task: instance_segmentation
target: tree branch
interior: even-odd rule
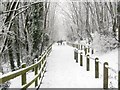
[[[2,14],[6,14],[10,12],[17,11],[27,7],[31,7],[32,5],[39,4],[41,2],[37,2],[27,5],[21,7],[13,10],[4,11],[0,11],[0,16]]]

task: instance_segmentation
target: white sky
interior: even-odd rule
[[[56,8],[56,29],[58,34],[58,38],[59,40],[62,39],[66,39],[66,34],[65,25],[63,25],[64,23],[63,24],[64,16],[62,12],[62,9],[61,8],[65,9],[64,8],[66,7],[64,2],[59,2]]]

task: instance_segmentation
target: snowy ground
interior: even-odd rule
[[[67,45],[60,45],[54,44],[53,47],[52,53],[50,55],[48,59],[47,66],[47,71],[44,78],[42,83],[41,88],[102,88],[103,86],[103,78],[102,74],[103,68],[102,69],[103,65],[101,63],[100,67],[100,77],[99,79],[95,79],[94,70],[95,65],[93,60],[90,61],[90,71],[86,71],[86,58],[84,58],[84,62],[83,60],[84,65],[82,68],[78,62],[77,64],[73,58],[74,57],[73,54],[74,48]],[[117,69],[117,61],[118,59],[117,54],[118,54],[117,50],[114,51],[105,55],[99,56],[101,55],[95,55],[101,57],[100,58],[100,59],[102,63],[103,59],[108,61],[108,59],[110,64],[116,71]],[[111,82],[111,80],[109,80],[109,87],[116,87],[117,89],[117,74],[114,73],[113,76],[113,78],[109,78],[111,79],[115,82]],[[114,79],[114,75],[115,77],[116,75],[116,79]],[[94,58],[96,56],[94,55],[93,55]],[[110,74],[111,76],[111,73]]]

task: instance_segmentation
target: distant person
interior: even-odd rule
[[[63,40],[59,40],[58,42],[57,40],[58,45],[62,45],[63,44]]]
[[[60,44],[60,41],[57,41],[58,45]]]
[[[63,45],[65,45],[65,41],[63,41]]]
[[[60,44],[62,45],[63,41],[64,40],[60,40]]]

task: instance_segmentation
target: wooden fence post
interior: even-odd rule
[[[76,63],[78,63],[78,51],[76,49]]]
[[[85,56],[87,53],[87,48],[85,48],[84,50],[85,52]]]
[[[79,47],[78,43],[76,46],[77,50]]]
[[[87,59],[86,63],[87,61],[86,66],[87,71],[91,70],[90,69],[90,65],[89,56],[88,54],[86,59]]]
[[[35,75],[39,74],[38,73],[38,64],[35,68]],[[35,87],[38,86],[38,77],[35,81]]]
[[[42,66],[44,63],[44,57],[42,60]],[[44,71],[44,67],[42,67],[42,75]],[[43,77],[44,77],[44,76],[43,75]]]
[[[76,61],[77,64],[78,62],[78,53],[76,49],[74,51],[74,58]]]
[[[80,66],[83,66],[83,56],[82,55],[83,53],[81,51],[80,56]]]
[[[22,73],[22,85],[25,85],[26,83],[26,71],[23,75]],[[22,64],[22,68],[26,68],[26,64],[24,64],[26,63]],[[24,87],[22,90],[26,90]]]
[[[90,47],[88,45],[88,54],[90,51]]]
[[[108,89],[108,64],[109,63],[105,62],[103,68],[104,69],[103,74],[103,87],[104,89]]]
[[[77,44],[75,44],[75,48],[77,48]]]
[[[120,90],[120,71],[118,71],[118,90]]]
[[[98,60],[100,59],[96,58],[95,59],[95,78],[99,78],[99,61]]]
[[[94,54],[94,49],[90,49],[92,50],[91,53],[92,54]]]
[[[45,64],[44,67],[45,67],[47,63],[45,62],[46,60],[46,56],[45,54],[45,59],[44,60]],[[44,71],[45,73],[46,71],[46,67]]]
[[[33,61],[32,59],[34,65],[35,62],[34,59]],[[34,72],[34,68],[33,67],[32,72]]]
[[[79,43],[78,48],[80,51],[80,45]]]
[[[76,44],[76,48],[78,49],[78,44]]]
[[[39,68],[40,71],[42,65],[40,61]],[[40,72],[39,79],[41,78],[41,74]]]
[[[81,44],[81,50],[83,50],[83,46]]]

